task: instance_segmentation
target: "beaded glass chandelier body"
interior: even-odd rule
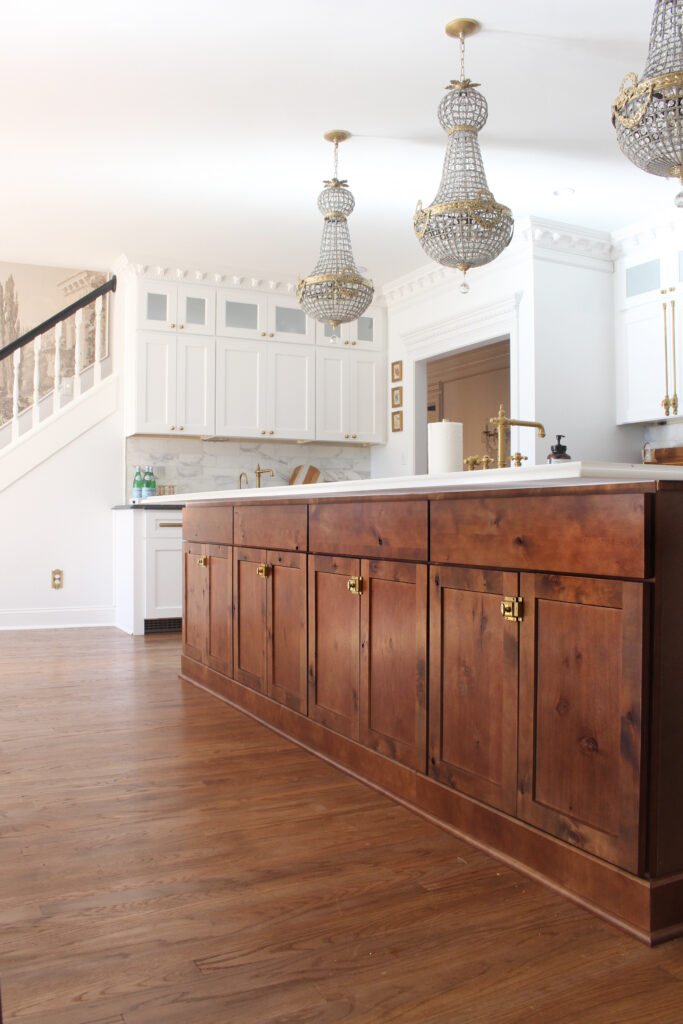
[[[334,177],[325,183],[326,187],[318,196],[318,207],[324,217],[323,231],[319,258],[311,274],[298,281],[297,300],[308,315],[317,321],[330,323],[333,328],[356,319],[364,313],[372,299],[374,291],[372,282],[363,277],[354,262],[347,219],[354,209],[355,202],[345,180],[339,180],[337,167],[338,144],[349,137],[349,132],[333,131],[325,134],[325,138],[335,144],[335,158]]]
[[[464,76],[464,38],[478,29],[478,23],[468,19],[460,19],[446,26],[446,33],[459,37],[461,46],[461,78],[450,83],[438,109],[439,121],[448,137],[441,182],[433,202],[425,209],[419,201],[414,217],[415,234],[429,257],[442,265],[456,268],[465,273],[471,268],[484,265],[496,258],[511,241],[514,223],[510,209],[497,203],[488,186],[478,141],[478,133],[485,125],[488,113],[487,102],[474,83]]]
[[[627,75],[622,82],[619,95],[612,105],[612,118],[620,150],[638,167],[650,173],[665,177],[676,177],[683,183],[683,0],[657,0],[654,9],[647,62],[642,76],[639,80],[634,72]],[[683,190],[676,197],[676,205],[683,206]]]

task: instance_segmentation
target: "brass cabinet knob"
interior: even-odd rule
[[[171,323],[170,325],[170,329],[171,327],[172,329],[176,327],[176,325],[175,323]]]
[[[200,557],[197,561],[197,565],[201,567],[207,567],[208,565],[208,557],[209,556],[205,555]]]
[[[171,431],[175,430],[175,426],[173,424],[170,428]]]
[[[275,431],[271,430],[269,432],[270,435],[273,435]]]
[[[180,330],[184,329],[185,324],[180,324],[179,327]]]
[[[270,333],[269,336],[270,338],[274,338],[274,333]]]
[[[345,340],[344,343],[344,345],[349,345],[349,341],[347,340]]]
[[[357,437],[357,435],[355,433],[351,435],[352,439],[356,439]]]
[[[349,436],[351,436],[347,433],[344,435],[345,439],[349,439]]]
[[[261,435],[265,435],[266,433],[266,431],[265,430],[261,430]]]
[[[354,346],[358,343],[356,341],[352,341],[351,344],[353,346]]]
[[[184,427],[183,426],[179,426],[179,431],[183,431],[184,429]]]
[[[257,576],[264,578],[268,577],[270,573],[270,566],[267,564],[261,564],[257,566],[256,572]]]
[[[266,337],[266,332],[261,332],[260,336],[262,337]]]
[[[347,581],[347,590],[351,593],[361,597],[363,586],[363,582],[362,577],[354,576]]]

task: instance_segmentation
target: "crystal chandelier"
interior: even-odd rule
[[[297,300],[307,314],[316,321],[329,322],[335,329],[339,324],[354,321],[363,314],[372,300],[374,290],[372,282],[363,277],[354,262],[347,220],[355,205],[354,197],[347,187],[347,181],[338,179],[338,144],[350,138],[350,133],[342,130],[325,132],[324,139],[334,143],[334,177],[324,183],[326,187],[318,196],[318,207],[324,217],[323,231],[319,258],[311,274],[298,282]]]
[[[438,115],[440,123],[448,137],[441,182],[432,204],[425,208],[418,202],[414,218],[415,233],[427,255],[438,263],[458,269],[464,274],[472,267],[478,267],[493,261],[511,241],[514,223],[510,209],[497,203],[488,186],[478,141],[478,132],[486,123],[488,112],[486,100],[465,75],[464,60],[465,38],[479,30],[480,24],[472,19],[457,19],[446,24],[446,34],[460,39],[461,75],[460,80],[452,80],[439,106]],[[470,288],[464,280],[460,290],[466,293]]]
[[[683,0],[656,0],[652,22],[648,56],[644,72],[640,80],[633,71],[624,78],[617,98],[612,105],[612,121],[616,131],[618,144],[624,155],[640,168],[655,175],[678,178],[683,186]],[[676,206],[683,206],[683,190],[676,197]]]

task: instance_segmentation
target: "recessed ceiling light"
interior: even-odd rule
[[[571,187],[563,187],[553,190],[553,196],[560,198],[569,198],[575,194],[575,189]]]

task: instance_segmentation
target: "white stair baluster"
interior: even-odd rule
[[[102,377],[102,359],[104,358],[103,331],[103,322],[104,324],[103,312],[104,296],[99,296],[95,302],[95,338],[94,371],[94,384],[98,383]]]
[[[38,335],[34,340],[34,362],[33,385],[33,397],[32,426],[36,427],[39,422],[40,383],[40,354],[42,346],[42,335]]]
[[[55,412],[60,408],[62,396],[61,393],[61,345],[63,337],[63,322],[59,322],[55,328],[55,344],[54,367],[53,411]]]
[[[73,397],[76,398],[81,392],[81,384],[80,373],[82,357],[83,332],[84,324],[84,311],[81,309],[75,313],[75,335],[74,360]]]
[[[12,423],[12,441],[17,440],[19,435],[19,411],[20,383],[21,349],[17,349],[14,353],[13,359],[14,367],[13,396]]]

